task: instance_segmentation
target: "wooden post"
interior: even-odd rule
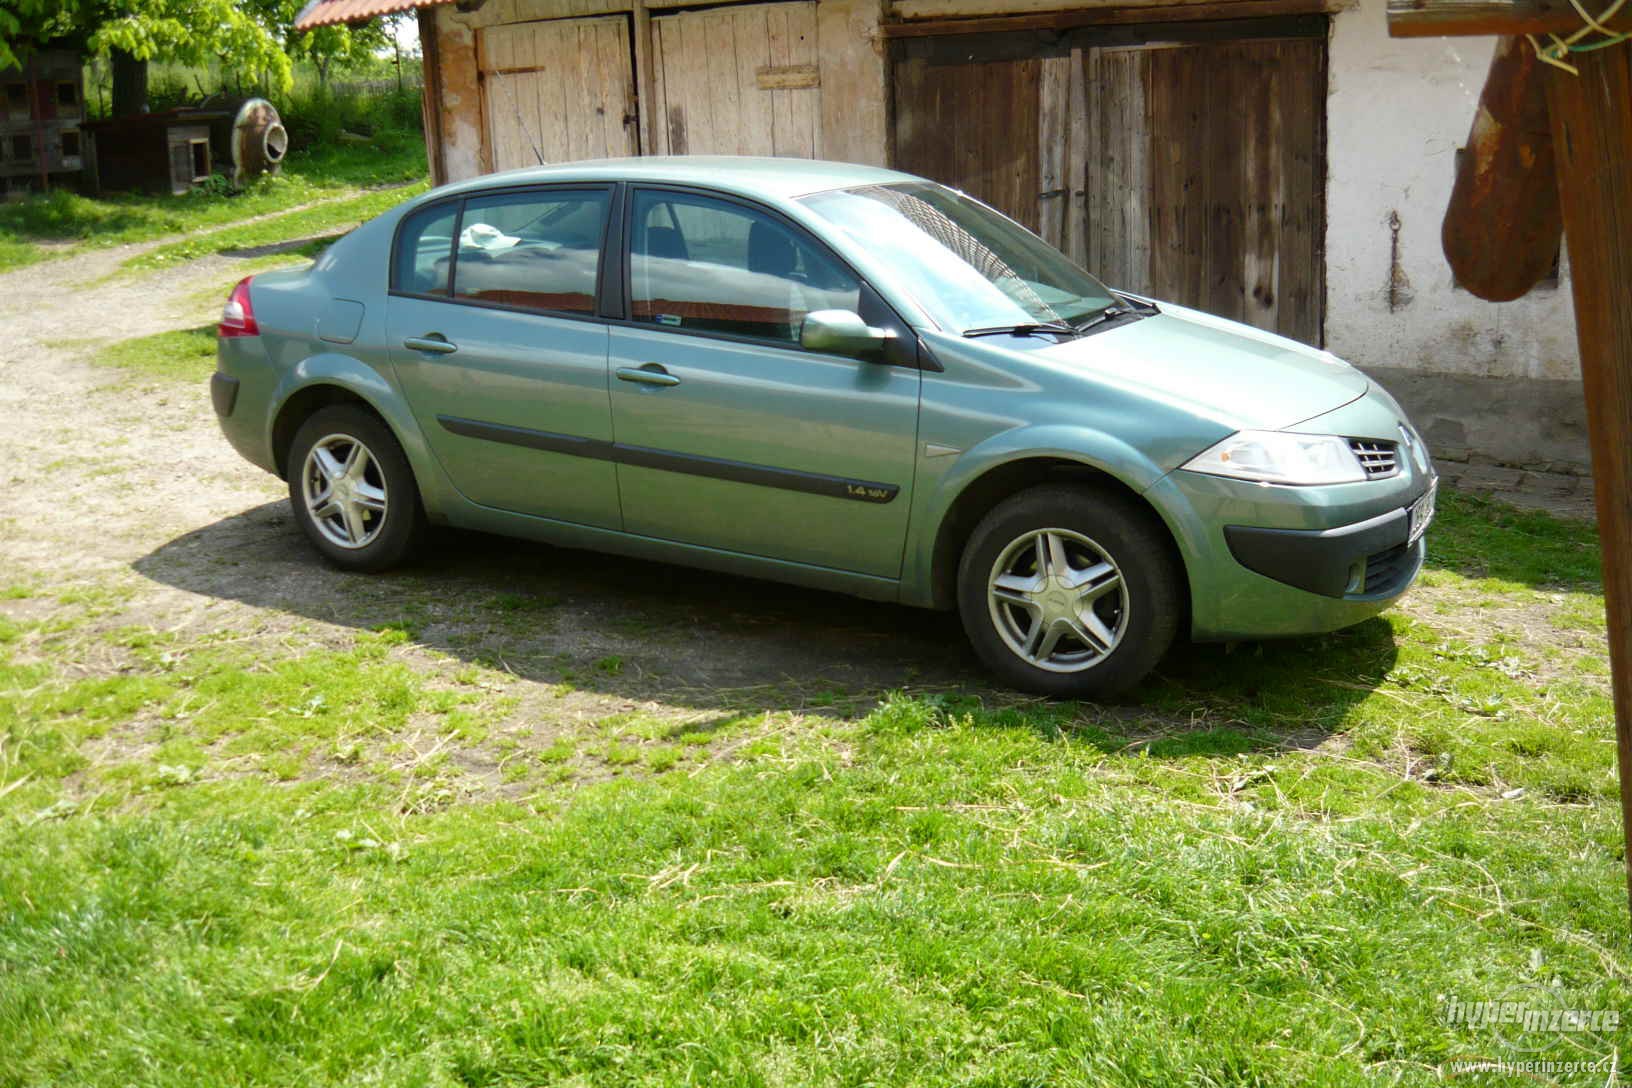
[[[1565,235],[1568,248],[1599,523],[1608,636],[1616,718],[1616,737],[1629,907],[1632,911],[1632,289],[1632,48],[1627,42],[1567,57],[1580,73],[1548,72],[1547,91]],[[1389,0],[1389,31],[1392,36],[1493,35],[1574,31],[1582,25],[1569,0]],[[1632,30],[1632,5],[1627,5],[1607,24],[1616,31]]]
[[[1608,637],[1613,680],[1623,833],[1632,832],[1632,42],[1569,57],[1579,73],[1549,72],[1548,91],[1561,200],[1568,247],[1599,522]],[[1632,909],[1632,849],[1626,852],[1629,904]]]

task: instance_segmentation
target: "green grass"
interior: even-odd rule
[[[303,239],[316,239],[305,248],[318,249],[328,241],[427,189],[428,182],[421,181],[410,185],[371,192],[354,197],[283,214],[239,227],[230,228],[156,247],[125,262],[124,270],[148,270],[209,255],[246,250]]]
[[[281,174],[260,178],[237,194],[205,189],[182,195],[112,194],[93,199],[63,189],[15,203],[0,204],[0,271],[25,265],[56,254],[149,241],[170,234],[199,232],[232,225],[247,218],[283,212],[296,206],[351,193],[363,186],[407,183],[426,177],[423,141],[417,132],[381,131],[369,146],[336,145],[290,153]],[[54,251],[41,247],[41,243],[58,243]]]
[[[470,663],[428,668],[412,621],[351,634],[348,646],[269,651],[118,624],[121,594],[82,588],[104,607],[0,622],[0,1083],[535,1085],[1349,1085],[1441,1083],[1441,1065],[1468,1055],[1523,1057],[1487,1030],[1446,1022],[1444,1000],[1497,1001],[1516,986],[1547,985],[1571,1008],[1628,1010],[1632,991],[1609,699],[1602,676],[1567,667],[1599,647],[1543,654],[1575,628],[1453,635],[1399,612],[1325,638],[1177,652],[1127,707],[1043,703],[974,690],[913,690],[875,698],[822,685],[824,713],[800,713],[752,688],[677,719],[658,696],[578,726],[527,710],[522,734],[493,687],[503,675]],[[1488,598],[1521,605],[1599,597],[1590,528],[1451,494],[1435,536],[1431,592],[1459,618]],[[1597,1038],[1525,1034],[1544,1059],[1593,1060],[1632,1044],[1624,1026]],[[463,769],[486,736],[522,737],[550,729],[530,750],[514,739],[488,786]],[[585,682],[627,671],[625,657],[596,657]],[[529,597],[487,592],[498,610],[526,608]]]
[[[90,356],[92,362],[121,369],[142,377],[191,381],[206,378],[215,366],[217,339],[215,325],[205,325],[183,330],[171,331],[121,341],[96,349]]]

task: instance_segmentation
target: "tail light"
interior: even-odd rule
[[[218,328],[218,337],[223,338],[251,336],[259,336],[259,329],[252,308],[250,293],[250,284],[253,277],[246,277],[235,285],[223,309]]]

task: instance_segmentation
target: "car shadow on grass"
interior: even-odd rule
[[[275,501],[189,532],[136,561],[133,567],[150,580],[197,594],[362,630],[400,628],[422,647],[539,682],[718,713],[722,723],[740,714],[776,710],[844,714],[864,713],[889,691],[908,691],[1003,711],[991,723],[1023,725],[1064,737],[1079,718],[1173,755],[1319,744],[1390,669],[1397,655],[1392,627],[1380,618],[1326,637],[1224,646],[1179,643],[1150,678],[1112,707],[1050,704],[996,688],[967,645],[955,614],[934,612],[720,574],[467,532],[436,531],[424,559],[403,570],[382,575],[345,574],[326,565],[302,536],[286,502]]]

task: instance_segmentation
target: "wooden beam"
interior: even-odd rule
[[[1563,230],[1545,80],[1550,71],[1524,37],[1504,37],[1498,42],[1464,151],[1459,155],[1455,183],[1442,226],[1442,246],[1458,285],[1480,298],[1498,302],[1518,299],[1552,271],[1559,253]]]
[[[1632,283],[1632,82],[1632,46],[1624,45],[1571,56],[1580,75],[1549,71],[1547,85],[1570,265],[1600,532],[1609,651],[1612,670],[1623,830],[1632,831],[1632,314],[1627,285]],[[1632,906],[1632,852],[1626,852],[1629,902]]]
[[[1194,22],[1336,13],[1353,6],[1355,0],[1219,0],[1209,3],[1168,4],[1152,7],[1097,7],[1074,10],[1025,14],[932,19],[886,24],[878,29],[883,38],[903,38],[1043,30],[1063,30],[1081,27]]]
[[[1494,36],[1551,33],[1567,34],[1580,28],[1584,22],[1568,0],[1389,0],[1387,10],[1388,33],[1395,37]],[[1619,31],[1632,31],[1632,5],[1627,5],[1608,25]],[[1607,6],[1604,0],[1584,0],[1585,9],[1595,14]]]

